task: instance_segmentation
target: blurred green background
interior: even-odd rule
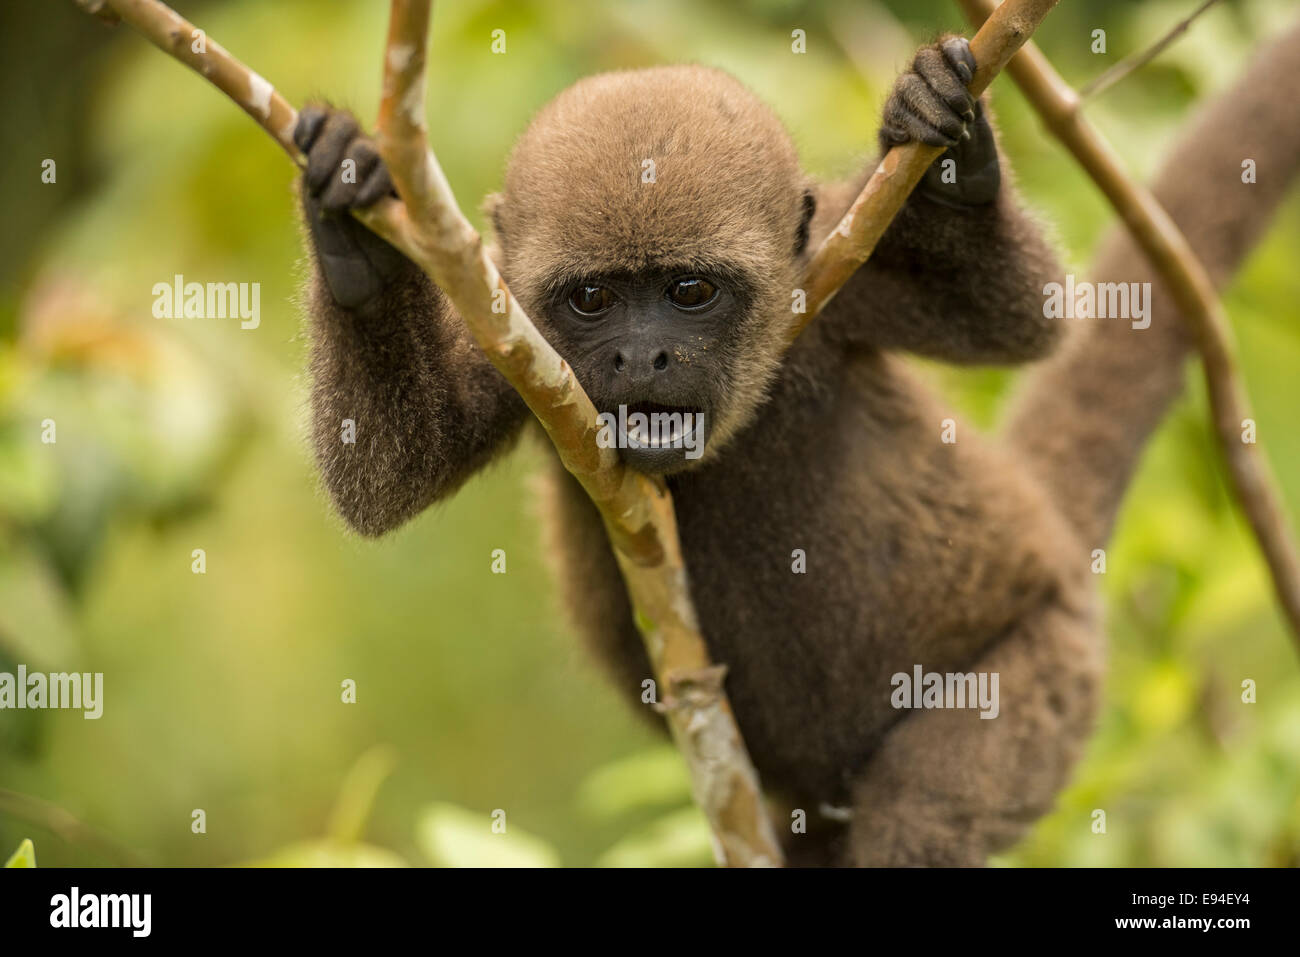
[[[542,450],[527,445],[443,504],[378,544],[346,534],[319,492],[303,436],[305,343],[295,297],[303,268],[289,162],[264,134],[224,98],[125,27],[111,32],[61,0],[0,11],[0,75],[6,107],[0,161],[8,226],[0,237],[0,667],[105,672],[104,717],[90,722],[74,711],[0,711],[0,860],[30,836],[42,865],[98,863],[707,863],[707,841],[676,755],[643,727],[583,660],[558,608],[538,540],[530,480]],[[1155,441],[1124,511],[1102,583],[1110,611],[1111,669],[1101,725],[1060,808],[1001,862],[1040,865],[1294,865],[1300,861],[1300,670],[1254,545],[1223,484],[1195,376],[1187,396]],[[436,4],[429,100],[431,139],[466,211],[500,182],[505,154],[536,108],[575,79],[595,71],[693,59],[727,68],[758,91],[789,124],[810,172],[848,174],[872,147],[882,97],[917,42],[964,24],[951,4],[936,2],[649,0],[621,3],[460,0]],[[375,119],[386,3],[212,0],[176,5],[297,103],[322,95]],[[1160,59],[1102,96],[1088,111],[1138,175],[1149,175],[1177,127],[1295,13],[1286,0],[1221,3]],[[1261,433],[1294,515],[1300,512],[1300,431],[1294,428],[1300,348],[1300,196],[1294,197],[1227,296]],[[1071,266],[1081,272],[1112,215],[1073,163],[1043,132],[1008,79],[993,89],[1007,152],[1029,201],[1053,223]],[[1188,1],[1063,3],[1038,34],[1041,47],[1076,85],[1151,42],[1195,5]],[[191,280],[261,282],[261,324],[152,318],[152,285],[179,272]],[[979,423],[994,423],[1013,373],[926,368]],[[508,816],[507,839],[485,838],[495,809]],[[793,28],[807,30],[807,55],[790,55]],[[508,574],[490,574],[491,552],[506,550]],[[1107,30],[1108,53],[1090,53],[1093,29]],[[506,30],[507,55],[490,53],[492,30]],[[1107,834],[1091,833],[1092,809],[1107,811]],[[1242,680],[1257,682],[1258,704],[1240,702]],[[57,161],[57,183],[39,181],[44,158]],[[57,444],[40,443],[45,418],[57,421]],[[340,702],[343,680],[356,680],[356,704]],[[206,811],[206,833],[191,832],[193,809]],[[190,571],[197,548],[206,550],[206,575]]]

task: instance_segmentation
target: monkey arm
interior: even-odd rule
[[[436,500],[450,494],[518,434],[527,408],[470,338],[445,297],[423,273],[412,268],[390,282],[376,299],[359,309],[344,309],[333,297],[317,260],[308,304],[311,315],[312,441],[324,484],[342,517],[364,535],[379,535],[403,523]]]
[[[1003,184],[990,204],[962,206],[941,202],[922,193],[914,195],[889,227],[871,258],[838,295],[853,340],[878,348],[905,350],[958,363],[1004,363],[1044,357],[1056,344],[1062,332],[1060,321],[1044,316],[1043,284],[1061,278],[1063,270],[1037,224],[1024,211],[1013,189]]]
[[[294,131],[295,142],[308,158],[299,191],[313,267],[307,303],[311,316],[312,439],[324,484],[340,513],[359,533],[376,536],[395,527],[456,488],[516,434],[527,413],[523,402],[482,354],[440,290],[409,259],[356,221],[348,210],[367,207],[392,190],[391,180],[376,148],[349,112],[319,103],[302,109]]]
[[[996,137],[986,103],[971,98],[966,90],[976,65],[967,40],[949,35],[921,48],[898,80],[885,106],[878,138],[882,153],[895,145],[915,141],[946,147],[880,240],[871,258],[839,293],[831,308],[849,344],[886,349],[901,349],[958,363],[996,363],[1021,361],[1045,355],[1059,339],[1059,323],[1043,316],[1043,285],[1062,275],[1053,253],[1003,177]],[[856,183],[823,188],[813,234],[824,237],[833,227],[871,173],[868,169]]]
[[[919,193],[912,196],[881,239],[872,256],[838,293],[821,321],[829,321],[849,346],[902,350],[959,363],[1008,363],[1036,359],[1050,352],[1062,335],[1060,320],[1044,317],[1043,284],[1062,279],[1063,269],[1037,223],[1023,209],[1013,189],[1004,183],[991,203],[968,206],[948,204]],[[819,238],[829,233],[860,187],[861,182],[829,185],[820,190],[813,235]]]

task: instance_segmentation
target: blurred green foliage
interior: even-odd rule
[[[289,164],[264,134],[206,84],[126,30],[110,35],[65,2],[7,10],[0,36],[31,38],[1,68],[7,102],[22,101],[20,136],[5,135],[4,180],[16,195],[0,280],[0,663],[105,672],[105,714],[6,712],[0,719],[0,785],[57,804],[153,863],[705,864],[709,842],[678,757],[644,728],[585,662],[559,613],[537,538],[529,478],[543,452],[528,445],[387,540],[368,544],[345,533],[319,492],[302,435],[304,340],[294,300],[302,267]],[[1195,378],[1187,396],[1154,443],[1123,513],[1104,579],[1112,651],[1107,706],[1084,763],[1052,815],[1000,863],[1118,865],[1300,863],[1300,671],[1253,543],[1224,487]],[[640,0],[622,3],[461,0],[436,5],[428,116],[433,143],[466,211],[499,184],[507,151],[533,111],[575,78],[600,70],[691,59],[726,67],[757,90],[789,124],[811,173],[846,174],[871,150],[882,96],[919,39],[964,25],[947,2]],[[386,4],[229,1],[179,6],[298,104],[319,95],[374,118]],[[1249,0],[1214,8],[1172,50],[1088,108],[1134,171],[1148,176],[1173,132],[1294,10],[1283,0]],[[1227,296],[1262,437],[1294,514],[1300,513],[1300,432],[1294,427],[1300,207],[1294,199]],[[993,88],[1006,148],[1027,198],[1053,223],[1071,264],[1081,269],[1112,215],[1068,157],[1047,139],[1012,84]],[[1150,41],[1189,10],[1189,2],[1064,3],[1041,30],[1040,43],[1070,81],[1081,83]],[[193,280],[261,282],[262,325],[152,318],[152,285],[180,273]],[[924,367],[978,423],[993,424],[1014,373]],[[106,863],[104,852],[35,822],[0,813],[0,846],[15,847],[35,829],[45,864]],[[790,30],[807,30],[808,54],[789,54]],[[44,157],[59,161],[58,184],[39,183]],[[488,573],[494,548],[507,550],[508,575]],[[1108,31],[1108,54],[1088,52],[1095,27]],[[507,55],[490,54],[491,30],[507,31]],[[1243,679],[1257,683],[1258,704],[1241,703]],[[490,832],[495,809],[509,816],[506,836]],[[40,442],[43,420],[57,422],[57,443]],[[1093,809],[1107,812],[1107,834],[1092,833]],[[206,551],[206,575],[191,573],[193,550]],[[356,681],[356,704],[341,703],[343,680]],[[190,831],[194,808],[206,811],[206,833]]]

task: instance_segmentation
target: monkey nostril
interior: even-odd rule
[[[666,353],[662,352],[656,356],[653,364],[656,371],[662,371],[667,368],[668,360]]]
[[[616,354],[614,361],[614,368],[616,372],[622,372],[624,368],[625,362],[624,357],[620,354]]]

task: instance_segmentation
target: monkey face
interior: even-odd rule
[[[680,267],[591,275],[560,285],[545,304],[548,337],[569,362],[595,404],[608,431],[601,441],[617,447],[628,465],[649,473],[671,473],[703,459],[716,417],[729,407],[724,386],[730,379],[730,366],[739,345],[735,337],[751,304],[752,293],[746,281],[719,268]]]
[[[811,206],[793,145],[777,118],[737,81],[721,72],[699,67],[667,67],[590,77],[563,92],[537,116],[513,151],[502,196],[488,202],[508,284],[572,369],[601,412],[615,417],[612,436],[630,466],[650,472],[671,472],[704,461],[752,417],[779,362]]]

